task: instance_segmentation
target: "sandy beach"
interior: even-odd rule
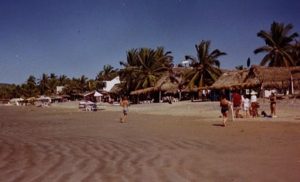
[[[121,108],[117,106],[103,105],[103,109],[96,112],[84,112],[77,109],[78,105],[73,103],[57,104],[48,108],[4,106],[0,106],[0,181],[11,182],[25,182],[56,181],[60,182],[99,181],[152,181],[226,181],[283,181],[296,182],[300,181],[300,123],[299,100],[283,100],[278,103],[278,118],[245,118],[230,122],[228,127],[221,127],[220,109],[217,102],[188,102],[131,105],[129,113],[129,122],[120,124]],[[268,103],[262,101],[260,109],[269,112]]]

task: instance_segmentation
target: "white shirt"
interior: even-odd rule
[[[251,103],[256,102],[257,102],[257,96],[255,95],[251,95],[250,101]]]
[[[250,100],[247,98],[245,98],[244,101],[244,108],[249,108],[250,104]]]

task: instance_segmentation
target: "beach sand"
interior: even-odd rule
[[[188,102],[134,105],[130,106],[129,123],[119,123],[122,109],[118,106],[103,105],[103,110],[95,112],[86,112],[78,111],[76,103],[69,103],[54,105],[49,108],[4,106],[0,106],[0,181],[11,182],[25,182],[56,181],[60,182],[95,181],[128,181],[132,182],[149,181],[245,181],[300,181],[300,122],[299,101],[283,101],[278,104],[278,118],[245,118],[230,122],[228,127],[221,127],[220,109],[217,102],[203,102],[194,103]],[[263,103],[260,108],[269,111],[267,103]]]

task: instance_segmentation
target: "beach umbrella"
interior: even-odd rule
[[[94,97],[100,97],[104,95],[100,93],[96,91],[95,90]]]

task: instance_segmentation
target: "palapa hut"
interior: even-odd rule
[[[129,94],[139,97],[141,95],[148,95],[158,94],[158,101],[160,101],[163,95],[168,94],[174,94],[172,95],[179,94],[179,98],[180,96],[180,86],[183,82],[183,73],[189,68],[177,67],[169,71],[164,73],[162,77],[157,81],[154,87],[150,87],[133,91]]]
[[[241,88],[243,83],[245,80],[248,74],[248,70],[244,69],[245,70],[237,70],[224,72],[214,84],[207,88],[211,89],[215,89],[217,90],[224,89]]]
[[[158,90],[154,87],[149,87],[147,88],[136,90],[131,92],[130,95],[138,95],[150,93]]]
[[[293,95],[295,91],[300,89],[300,67],[266,67],[253,65],[249,70],[241,70],[231,71],[223,73],[219,79],[209,88],[211,89],[222,90],[222,89],[226,90],[237,89],[252,89],[260,91],[275,89],[282,92],[289,91]]]
[[[99,91],[95,90],[94,91],[88,92],[83,94],[84,100],[86,101],[97,102],[101,102],[105,92],[103,94],[103,91]]]
[[[268,67],[256,66],[252,66],[248,74],[246,79],[243,84],[243,87],[253,88],[254,87],[259,87],[262,89],[269,89],[288,90],[292,90],[292,85],[294,89],[295,88],[299,89],[300,73],[300,67]]]

